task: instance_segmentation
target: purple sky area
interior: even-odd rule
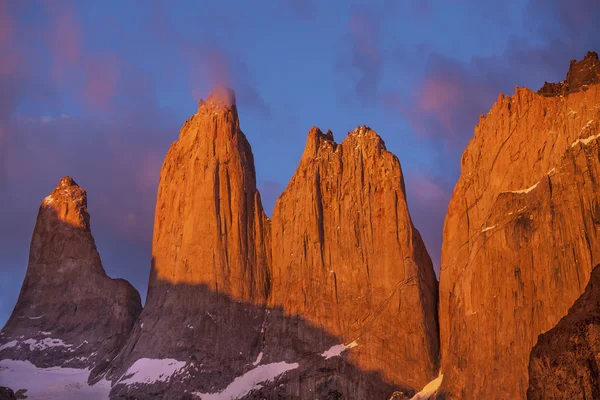
[[[162,160],[184,121],[196,111],[198,101],[217,84],[232,86],[236,90],[241,126],[253,147],[260,191],[268,214],[297,166],[309,128],[332,129],[338,141],[358,125],[369,125],[383,137],[389,150],[398,156],[404,169],[410,212],[438,269],[443,221],[451,192],[460,172],[460,156],[480,115],[489,109],[501,91],[512,94],[516,85],[537,89],[546,81],[562,81],[571,59],[583,57],[588,50],[600,50],[600,3],[596,0],[489,0],[321,1],[313,0],[203,1],[90,0],[74,1],[0,0],[0,327],[5,323],[16,301],[27,266],[29,244],[39,204],[64,175],[71,175],[87,192],[93,232],[108,275],[126,278],[145,296],[150,264],[152,228],[156,190]]]

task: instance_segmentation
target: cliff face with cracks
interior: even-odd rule
[[[12,314],[0,335],[0,359],[27,360],[39,367],[55,367],[90,368],[92,377],[102,372],[124,344],[142,307],[139,294],[129,283],[122,279],[111,279],[106,275],[90,229],[90,217],[87,211],[87,193],[71,178],[66,176],[41,204],[31,242],[28,267],[17,303]]]
[[[539,335],[555,325],[584,290],[593,266],[599,263],[600,205],[600,85],[571,86],[568,95],[545,96],[519,87],[513,97],[501,95],[488,114],[482,117],[462,158],[461,175],[453,193],[444,227],[440,287],[440,326],[444,380],[440,395],[455,398],[525,398],[528,382],[528,357]],[[579,80],[570,72],[569,81]]]
[[[386,398],[399,388],[408,393],[416,391],[436,373],[438,351],[436,311],[436,282],[426,250],[408,215],[399,161],[386,151],[382,140],[368,127],[355,131],[339,146],[315,129],[311,131],[302,161],[288,188],[277,203],[274,219],[276,237],[271,240],[271,223],[264,214],[257,189],[251,149],[239,126],[234,94],[222,89],[201,102],[197,113],[183,125],[178,141],[171,146],[162,169],[156,207],[152,268],[147,303],[124,350],[112,364],[108,377],[114,382],[110,398],[172,398],[226,396],[241,398]],[[154,366],[165,364],[169,372],[159,379],[148,381],[140,378]]]
[[[286,189],[276,202],[272,224],[273,238],[272,271],[273,278],[271,304],[281,306],[289,315],[299,315],[352,346],[347,355],[349,361],[366,371],[376,371],[390,382],[418,390],[436,376],[439,346],[437,319],[437,284],[430,259],[420,236],[412,224],[406,203],[403,176],[398,159],[386,150],[383,140],[368,127],[359,127],[337,145],[331,132],[324,134],[316,127],[310,130],[300,164]]]

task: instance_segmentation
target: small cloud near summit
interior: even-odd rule
[[[235,92],[231,89],[225,86],[217,85],[213,90],[207,99],[207,102],[212,102],[218,104],[222,104],[229,107],[236,105]]]

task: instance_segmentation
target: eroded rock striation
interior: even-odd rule
[[[389,382],[418,390],[437,375],[438,362],[437,285],[431,262],[419,233],[412,224],[406,201],[402,171],[398,159],[387,150],[382,139],[370,128],[362,126],[349,133],[341,143],[335,143],[332,132],[322,133],[317,127],[310,130],[300,164],[287,187],[276,203],[272,224],[272,293],[270,304],[281,307],[289,315],[298,315],[349,346],[346,359],[363,370],[376,372]],[[328,337],[313,344],[316,349],[326,349]],[[302,332],[291,330],[296,336],[303,337]]]
[[[472,398],[524,399],[527,391],[529,355],[539,335],[555,325],[584,290],[592,269],[600,260],[600,143],[600,85],[591,85],[584,91],[573,92],[565,96],[547,97],[519,87],[513,97],[501,95],[487,115],[481,118],[472,139],[462,157],[461,174],[450,202],[444,228],[440,285],[440,323],[443,379],[441,395],[453,398]],[[570,70],[569,78],[578,81],[577,71]]]
[[[17,303],[12,314],[0,335],[0,359],[27,360],[40,367],[51,367],[55,366],[93,369],[92,376],[101,373],[125,343],[137,317],[142,309],[139,293],[125,280],[108,278],[104,270],[90,228],[90,217],[87,211],[87,196],[85,190],[78,186],[72,178],[66,176],[42,203],[38,215],[31,243],[28,267]]]
[[[529,365],[529,386],[526,397],[530,400],[561,399],[596,399],[600,397],[600,266],[595,266],[585,291],[576,301],[566,316],[562,318],[556,326],[549,331],[539,336],[538,341],[531,353]]]

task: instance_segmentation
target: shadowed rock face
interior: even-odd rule
[[[572,60],[565,81],[557,83],[551,83],[545,82],[544,86],[538,90],[538,94],[545,96],[563,96],[583,90],[587,90],[589,86],[600,83],[600,61],[596,52],[588,52],[586,56],[580,61]]]
[[[531,353],[529,368],[529,386],[526,397],[531,400],[556,399],[600,399],[600,267],[596,265],[584,293],[578,298],[565,317],[561,319],[557,325],[549,331],[539,336],[538,341]]]
[[[48,197],[44,199],[39,211],[31,243],[29,262],[24,282],[15,308],[0,337],[0,358],[27,360],[40,367],[56,366],[94,369],[93,375],[99,373],[123,346],[142,307],[139,294],[126,280],[109,278],[105,273],[90,230],[90,217],[87,211],[87,194],[71,177],[65,177]]]
[[[16,400],[16,398],[15,394],[10,388],[4,387],[0,387],[0,400]]]
[[[564,97],[546,97],[518,87],[513,97],[501,95],[488,114],[479,121],[474,137],[463,154],[461,174],[450,202],[444,228],[440,285],[440,322],[443,381],[441,395],[456,398],[473,398],[524,399],[527,391],[529,355],[539,335],[553,327],[582,293],[589,279],[592,266],[600,262],[600,149],[598,141],[600,130],[600,85],[592,85],[585,91],[576,92]]]
[[[437,297],[437,284],[430,259],[419,234],[412,224],[406,203],[403,177],[398,159],[386,150],[383,140],[371,129],[363,126],[348,134],[344,141],[337,145],[330,130],[324,135],[317,127],[310,130],[301,162],[287,187],[276,203],[272,225],[273,238],[272,271],[273,278],[271,304],[280,306],[290,315],[299,315],[328,333],[356,346],[348,350],[350,360],[365,371],[376,371],[391,382],[419,389],[437,375],[438,350]]]
[[[397,159],[385,151],[382,140],[369,130],[365,137],[349,137],[347,155],[327,172],[323,163],[316,179],[329,188],[313,182],[315,169],[308,169],[322,144],[335,145],[317,130],[312,131],[300,168],[276,208],[278,244],[271,244],[271,221],[265,216],[257,189],[251,149],[239,126],[234,93],[221,89],[200,103],[199,112],[184,124],[177,142],[172,145],[163,165],[158,192],[153,243],[153,258],[147,303],[124,349],[112,365],[109,376],[113,381],[111,399],[154,398],[176,399],[220,393],[231,395],[243,381],[258,379],[245,393],[236,392],[236,398],[278,399],[283,398],[360,398],[387,399],[396,389],[410,393],[413,381],[417,383],[432,374],[438,350],[435,332],[435,277],[422,242],[408,217],[400,168]],[[334,221],[313,218],[319,209],[342,206],[335,198],[344,190],[350,191],[357,204],[335,218],[345,218],[342,242]],[[139,365],[159,362],[179,366],[173,374],[147,382],[135,379]],[[364,182],[358,176],[334,183],[343,161],[349,173],[364,174]],[[334,306],[335,293],[329,270],[336,270],[340,306]],[[312,288],[310,303],[300,304],[302,288]],[[302,197],[294,192],[305,188],[311,196],[321,190],[324,197]],[[381,226],[381,233],[373,233],[377,224],[388,218],[400,222]],[[290,262],[296,251],[306,251],[295,268]],[[400,354],[412,344],[410,362]],[[333,265],[340,262],[357,263],[354,267]],[[398,365],[407,366],[406,379],[399,379],[404,373]],[[386,176],[385,180],[371,179],[370,174]],[[374,213],[362,220],[355,213]],[[349,151],[358,145],[365,153]],[[383,361],[385,368],[374,366],[375,361]],[[324,286],[320,292],[314,285],[320,281]],[[357,339],[356,349],[346,340]],[[376,263],[377,251],[385,261]],[[395,327],[400,319],[407,329]],[[348,249],[348,259],[338,255]],[[331,305],[333,314],[326,313],[326,307]],[[370,212],[368,203],[372,198],[374,206]],[[293,234],[288,242],[283,232]],[[392,363],[399,371],[390,373]],[[272,248],[278,262],[271,259]],[[289,279],[298,279],[296,287]],[[324,211],[327,219],[334,214]]]

